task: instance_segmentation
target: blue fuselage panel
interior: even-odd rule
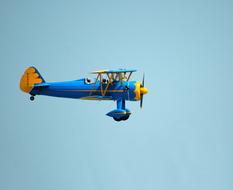
[[[110,99],[111,96],[111,100],[116,100],[120,98],[122,98],[126,100],[133,101],[135,100],[135,85],[136,81],[127,82],[125,81],[121,81],[123,82],[116,81],[111,84],[110,84],[107,89],[107,84],[102,83],[102,87],[101,89],[101,84],[98,80],[96,84],[91,83],[91,84],[86,83],[84,79],[79,80],[63,82],[55,82],[47,83],[42,87],[35,87],[31,92],[31,94],[38,95],[43,95],[68,98],[83,99],[90,97],[102,97],[98,100],[104,99],[103,100],[107,97],[109,97],[105,99]],[[106,92],[105,94],[105,90],[106,88]]]

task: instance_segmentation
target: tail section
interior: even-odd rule
[[[38,84],[45,83],[45,81],[42,77],[38,71],[35,67],[29,67],[29,69],[28,67],[22,76],[20,82],[20,88],[23,92],[30,93],[34,87],[35,84]]]

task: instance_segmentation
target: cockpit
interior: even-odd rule
[[[92,79],[88,78],[84,78],[84,83],[87,84],[93,84],[94,83]],[[108,84],[109,80],[105,78],[103,78],[102,80],[101,78],[102,84]]]
[[[108,72],[104,73],[103,71],[103,73],[99,72],[101,73],[96,72],[98,73],[97,78],[93,79],[88,78],[84,78],[84,84],[90,85],[91,84],[97,84],[97,80],[98,81],[103,85],[108,85],[106,86],[112,85],[117,82],[119,82],[128,81],[133,71],[131,71],[128,76],[127,73],[128,72]]]
[[[84,81],[85,84],[89,84],[93,83],[91,79],[89,78],[85,78]]]

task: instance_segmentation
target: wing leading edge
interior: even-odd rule
[[[85,100],[113,100],[112,96],[88,96],[84,97],[80,98],[80,99]]]

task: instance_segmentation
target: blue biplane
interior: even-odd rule
[[[130,110],[125,107],[125,101],[140,101],[140,107],[142,108],[143,99],[143,95],[148,93],[148,89],[144,87],[144,75],[142,82],[136,81],[130,81],[130,77],[135,70],[128,70],[124,69],[114,70],[102,70],[93,72],[91,73],[97,75],[96,79],[93,82],[91,79],[87,78],[72,81],[58,82],[46,82],[35,67],[27,68],[22,77],[20,83],[20,89],[25,92],[30,94],[30,100],[33,101],[36,95],[43,95],[57,97],[70,98],[86,100],[113,100],[117,102],[117,109],[105,114],[117,121],[127,120],[131,114]]]

